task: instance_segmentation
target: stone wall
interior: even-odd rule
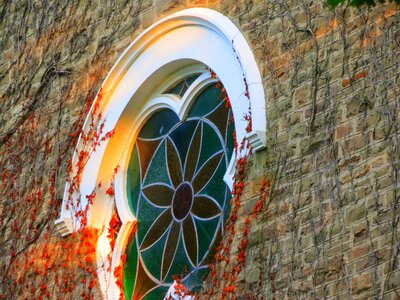
[[[400,19],[399,8],[394,4],[383,4],[373,8],[338,8],[332,11],[322,1],[302,0],[237,1],[195,0],[191,1],[141,0],[135,1],[44,1],[4,1],[0,6],[0,173],[0,298],[72,298],[99,297],[98,287],[91,281],[93,261],[91,249],[77,252],[86,261],[86,265],[64,257],[66,253],[78,254],[66,244],[74,245],[79,237],[60,238],[53,225],[59,211],[68,165],[87,108],[116,59],[141,31],[160,18],[183,8],[197,6],[213,8],[228,16],[241,30],[253,50],[260,69],[266,94],[268,144],[266,149],[253,155],[248,162],[246,183],[232,253],[233,262],[236,244],[240,242],[245,219],[258,199],[258,190],[265,177],[271,184],[270,206],[251,222],[245,267],[236,279],[234,295],[243,299],[305,298],[400,299],[399,253],[400,249],[399,207],[400,117],[399,101]],[[206,281],[203,298],[208,298]],[[221,265],[216,268],[221,272],[228,267]],[[217,288],[213,298],[221,298]]]

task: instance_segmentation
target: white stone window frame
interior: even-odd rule
[[[215,72],[225,88],[230,100],[235,121],[236,138],[239,142],[246,137],[255,151],[265,148],[266,132],[266,105],[262,81],[255,59],[249,46],[237,27],[227,18],[218,12],[204,8],[191,8],[177,12],[158,21],[137,37],[120,57],[113,67],[102,85],[102,99],[99,110],[106,119],[104,132],[116,130],[113,138],[103,143],[89,158],[84,168],[80,184],[81,204],[85,206],[85,195],[90,195],[96,189],[96,196],[89,211],[88,225],[103,232],[98,241],[97,250],[99,279],[103,293],[108,299],[117,299],[119,294],[113,274],[114,267],[119,265],[121,255],[124,251],[128,237],[136,221],[129,208],[126,192],[126,178],[130,155],[140,128],[155,111],[164,108],[173,110],[183,120],[192,100],[205,86],[216,81],[205,69],[206,65]],[[105,192],[113,179],[115,194],[115,202],[122,224],[113,253],[111,274],[105,271],[106,257],[110,250],[107,234],[107,229],[112,213],[114,204]],[[60,218],[55,222],[61,234],[67,235],[79,227],[71,212],[66,207],[68,188],[67,183]],[[194,73],[202,73],[185,93],[181,99],[175,95],[166,95],[160,94],[175,81]],[[235,158],[233,157],[224,179],[231,189]],[[249,100],[252,125],[252,132],[246,133],[247,122],[243,117],[249,114]],[[84,124],[83,131],[88,129],[90,121],[90,112]],[[82,142],[80,138],[75,153],[79,152]],[[119,172],[114,176],[113,171],[119,165]],[[77,155],[73,155],[73,166],[77,160]],[[97,188],[99,181],[103,187]]]

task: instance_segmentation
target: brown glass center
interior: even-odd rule
[[[176,219],[179,221],[183,220],[189,213],[192,206],[193,200],[193,192],[192,188],[190,184],[186,182],[182,182],[178,187],[175,192],[172,203],[172,212]]]

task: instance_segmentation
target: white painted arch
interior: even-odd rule
[[[81,202],[85,205],[86,196],[96,189],[96,196],[89,212],[88,225],[105,233],[99,237],[98,248],[99,265],[103,264],[109,248],[106,239],[106,231],[112,212],[113,203],[105,192],[112,180],[114,185],[117,210],[123,224],[113,255],[112,265],[117,266],[135,219],[128,208],[126,192],[126,175],[131,151],[140,127],[156,110],[167,107],[175,111],[180,118],[184,118],[191,99],[204,85],[213,80],[205,70],[206,65],[215,72],[225,88],[230,99],[235,120],[237,141],[247,137],[256,151],[265,147],[266,121],[265,98],[260,74],[252,52],[245,39],[238,29],[228,18],[213,10],[202,8],[192,8],[178,12],[160,20],[143,32],[126,50],[114,65],[102,86],[102,101],[99,109],[106,119],[104,132],[116,130],[113,138],[105,142],[93,152],[84,168],[80,185]],[[160,92],[177,79],[195,72],[203,72],[198,81],[181,99],[173,96],[161,96]],[[61,233],[65,235],[77,228],[73,215],[65,206],[68,184],[65,191],[61,215],[56,223]],[[119,292],[114,282],[112,274],[107,274],[99,269],[99,276],[103,291],[109,299],[118,298]],[[246,122],[243,117],[249,112],[249,100],[246,95],[246,85],[247,81],[252,121],[252,132],[246,133]],[[90,121],[88,115],[84,127],[84,131],[88,129]],[[78,142],[76,153],[80,151],[82,144],[81,138]],[[113,170],[118,164],[120,168],[114,178]],[[97,188],[98,182],[102,182],[102,188]],[[73,164],[77,159],[75,154]]]

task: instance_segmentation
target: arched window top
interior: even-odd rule
[[[265,146],[266,117],[264,93],[260,74],[252,52],[241,33],[231,21],[216,11],[202,8],[193,8],[178,12],[159,21],[143,32],[120,57],[105,80],[101,89],[102,100],[98,109],[106,119],[103,132],[115,130],[114,137],[99,146],[90,156],[83,170],[79,190],[81,205],[85,206],[85,195],[90,195],[96,188],[96,196],[90,209],[88,221],[89,226],[100,229],[106,228],[111,216],[114,204],[110,200],[104,188],[98,188],[97,183],[113,181],[115,193],[115,203],[122,225],[113,255],[112,266],[118,265],[129,235],[136,218],[129,205],[127,190],[128,173],[130,158],[139,134],[146,123],[157,111],[168,110],[172,111],[180,121],[185,120],[196,98],[210,85],[220,81],[229,97],[238,141],[247,138],[255,152]],[[60,218],[56,222],[61,234],[67,234],[76,228],[73,214],[66,206],[68,191],[67,184]],[[104,290],[111,298],[119,293],[111,274],[98,274]],[[107,250],[106,233],[99,238],[98,249],[99,265],[103,265]],[[235,158],[233,156],[227,164],[224,181],[230,187]],[[251,118],[252,130],[247,133],[245,116]],[[89,127],[90,119],[88,115],[83,131]],[[77,147],[78,154],[83,144],[80,138]],[[118,174],[114,174],[113,170],[118,164],[119,168]],[[204,123],[202,129],[210,125]],[[177,217],[183,219],[186,215]],[[73,161],[78,159],[76,154]]]
[[[164,68],[161,76],[191,65],[195,62],[199,62],[211,68],[218,76],[226,88],[232,103],[234,113],[238,121],[243,120],[243,114],[248,113],[249,101],[252,121],[252,132],[247,135],[255,151],[262,149],[265,145],[266,118],[265,97],[260,74],[253,54],[245,39],[238,29],[229,19],[218,12],[204,8],[192,8],[178,12],[160,20],[151,26],[134,41],[121,56],[112,69],[103,86],[105,96],[110,91],[116,92],[116,85],[121,87],[121,79],[124,78],[131,81],[131,92],[136,88],[131,80],[135,80],[135,85],[141,86],[143,81],[156,74],[159,68]],[[238,140],[245,136],[245,132],[241,133],[242,126],[237,126]]]

